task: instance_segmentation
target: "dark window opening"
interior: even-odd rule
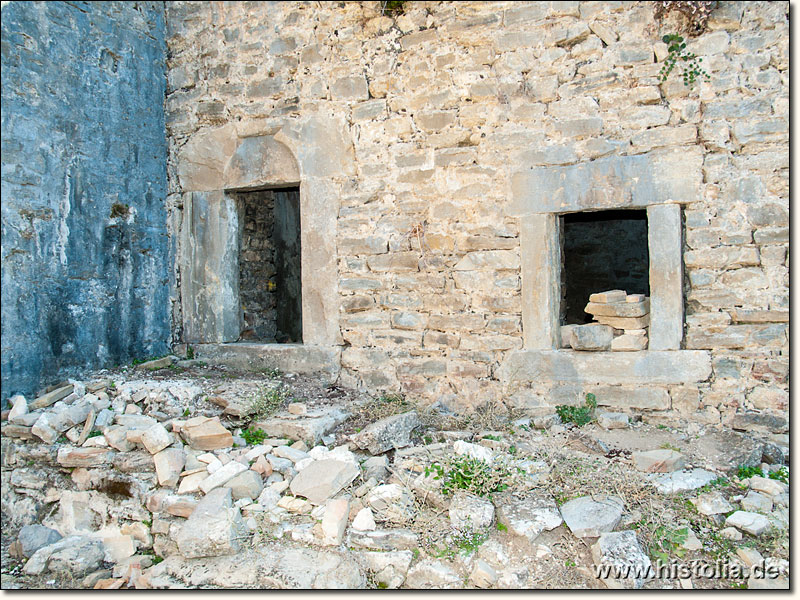
[[[592,322],[592,316],[583,311],[591,294],[608,290],[621,289],[630,294],[641,294],[650,295],[649,282],[649,260],[647,215],[646,210],[611,210],[569,214],[562,216],[562,324],[580,324]]]
[[[241,340],[271,343],[302,343],[302,321],[300,215],[299,187],[235,193],[240,217],[240,245],[239,264],[240,272],[239,291],[242,314]]]

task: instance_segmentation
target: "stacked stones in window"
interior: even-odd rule
[[[594,318],[597,323],[562,327],[562,334],[566,339],[563,345],[571,347],[575,350],[602,351],[637,351],[646,349],[648,344],[648,330],[650,322],[650,299],[642,294],[628,294],[622,290],[612,290],[589,295],[589,301],[584,310]]]

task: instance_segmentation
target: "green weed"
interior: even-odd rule
[[[242,431],[241,436],[246,442],[249,445],[257,445],[262,443],[266,438],[267,434],[263,430],[250,428]]]
[[[594,412],[597,406],[596,398],[593,393],[587,393],[584,406],[557,405],[555,408],[556,412],[563,423],[573,423],[579,427],[587,424],[593,420],[594,416]]]

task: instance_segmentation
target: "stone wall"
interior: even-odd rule
[[[378,2],[167,3],[168,82],[166,116],[170,155],[170,217],[175,233],[180,229],[184,192],[211,189],[194,176],[195,189],[185,189],[183,174],[211,161],[221,170],[235,147],[253,136],[304,130],[321,153],[329,143],[342,167],[336,177],[333,158],[322,161],[335,196],[337,222],[320,227],[315,214],[303,214],[304,224],[335,243],[343,380],[375,390],[397,390],[463,407],[499,400],[530,410],[580,399],[593,390],[600,402],[711,422],[764,420],[771,409],[780,418],[766,426],[783,431],[788,401],[788,2],[721,2],[709,20],[709,31],[688,44],[702,58],[711,79],[687,89],[677,75],[662,84],[657,77],[667,50],[660,37],[675,30],[676,22],[656,23],[650,2],[408,2],[403,16],[380,16]],[[644,353],[650,357],[574,357],[560,350],[534,364],[519,350],[538,333],[521,328],[540,296],[559,285],[535,269],[524,278],[527,240],[555,234],[551,220],[526,221],[528,212],[564,213],[577,195],[594,208],[618,208],[619,197],[644,207],[655,193],[661,206],[647,208],[661,223],[650,235],[651,253],[658,250],[664,230],[683,242],[668,274],[652,273],[683,294],[654,302],[654,311],[676,311],[680,352]],[[317,184],[310,163],[301,164],[301,196]],[[534,182],[542,199],[539,206],[516,201]],[[585,173],[599,178],[558,190],[558,181]],[[343,124],[344,129],[311,131],[316,122]],[[514,376],[514,364],[530,375],[526,381]],[[670,369],[683,369],[692,376],[672,377]],[[652,368],[653,378],[643,377],[638,368]],[[217,146],[199,143],[214,138],[225,141]]]
[[[18,392],[29,395],[58,379],[86,368],[119,364],[137,357],[166,353],[170,337],[168,268],[168,238],[166,230],[166,147],[163,111],[165,80],[164,9],[160,2],[2,3],[2,398]]]

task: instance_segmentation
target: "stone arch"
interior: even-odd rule
[[[255,122],[199,130],[190,138],[178,154],[177,174],[184,196],[180,257],[181,283],[180,293],[185,341],[192,343],[226,343],[238,340],[240,313],[238,282],[238,220],[233,200],[226,192],[296,185],[300,186],[303,339],[305,345],[329,346],[342,344],[338,321],[338,293],[336,227],[341,181],[355,173],[353,148],[345,121],[320,117],[308,117],[263,125]]]

